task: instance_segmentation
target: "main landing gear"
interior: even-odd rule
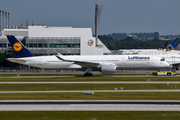
[[[85,77],[89,76],[93,76],[93,74],[91,73],[85,73],[84,75]]]
[[[89,72],[93,71],[92,70],[92,68],[86,68],[85,72],[87,72],[83,75],[86,77],[89,76],[93,76],[93,74]]]

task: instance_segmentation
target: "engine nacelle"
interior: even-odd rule
[[[104,65],[102,66],[101,67],[100,73],[101,72],[103,74],[115,74],[116,70],[116,66],[114,65]]]

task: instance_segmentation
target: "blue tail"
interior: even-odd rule
[[[166,50],[167,51],[172,51],[170,50],[172,49],[170,45]]]
[[[179,45],[178,41],[177,43],[175,38],[166,48],[167,50],[170,46],[171,50],[175,50],[175,48]]]
[[[179,43],[177,41],[173,46],[174,50],[178,45]]]
[[[7,37],[14,52],[17,58],[28,57],[33,57],[34,56],[22,43],[15,38],[15,36],[11,35],[7,35]]]
[[[168,43],[167,41],[166,43],[159,47],[158,50],[164,50],[165,46],[166,47]]]
[[[175,39],[169,44],[172,46],[174,46],[176,43],[176,39]]]

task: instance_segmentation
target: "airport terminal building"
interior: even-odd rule
[[[98,39],[98,47],[97,47],[95,39],[95,37],[93,37],[91,28],[82,28],[62,27],[49,27],[42,25],[35,25],[31,26],[27,26],[29,27],[26,29],[22,28],[18,29],[19,28],[9,29],[3,29],[3,30],[0,37],[0,52],[3,53],[7,53],[12,52],[11,46],[10,45],[7,39],[6,35],[13,35],[23,43],[33,54],[38,55],[52,55],[58,53],[60,53],[64,55],[100,55],[109,54],[110,50]]]

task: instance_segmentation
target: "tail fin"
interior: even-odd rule
[[[170,46],[165,50],[167,51],[171,51],[171,46]]]
[[[28,57],[33,57],[34,56],[21,42],[14,37],[16,36],[11,35],[7,35],[7,37],[13,50],[16,55],[17,58]]]
[[[173,46],[174,50],[178,45],[179,43],[177,41]]]
[[[176,39],[175,39],[169,44],[172,46],[176,44]]]
[[[166,47],[168,43],[167,41],[165,44],[158,48],[158,50],[164,50],[165,46]]]
[[[172,51],[173,50],[177,47],[179,43],[175,41],[177,40],[175,39],[166,47],[166,51],[170,46]]]

